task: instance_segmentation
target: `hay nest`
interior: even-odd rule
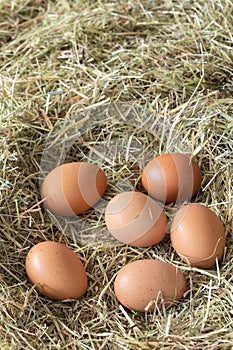
[[[229,0],[165,1],[84,1],[17,0],[0,2],[0,90],[0,124],[1,150],[0,185],[1,195],[0,246],[1,250],[0,265],[0,349],[100,349],[104,350],[173,349],[231,349],[233,345],[232,320],[233,295],[232,291],[233,249],[232,218],[233,196],[232,172],[233,108],[232,88],[233,78],[232,50],[233,46],[233,3]],[[221,264],[209,270],[191,268],[182,262],[171,247],[169,235],[155,247],[140,249],[118,244],[107,235],[103,215],[104,203],[120,191],[131,188],[141,190],[140,179],[141,169],[151,157],[173,150],[191,153],[201,167],[203,178],[201,189],[193,201],[205,204],[217,214],[224,224],[227,236],[226,250]],[[79,219],[79,223],[70,223],[69,230],[44,210],[39,193],[39,183],[44,170],[43,158],[49,141],[55,140],[57,130],[63,130],[69,141],[65,149],[59,149],[60,160],[88,160],[101,165],[109,180],[102,207],[94,211],[90,210]],[[189,280],[189,292],[177,305],[158,314],[141,314],[124,309],[114,297],[113,280],[118,270],[127,263],[141,258],[156,258],[177,265]],[[44,297],[32,288],[25,274],[24,261],[29,248],[43,240],[53,240],[65,243],[80,256],[88,272],[89,287],[85,297],[73,302],[55,302]],[[170,219],[176,208],[170,205],[164,208]],[[72,122],[77,138],[64,128]],[[120,114],[105,112],[122,105]]]

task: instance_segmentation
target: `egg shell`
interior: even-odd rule
[[[201,172],[196,162],[187,155],[179,153],[167,153],[169,154],[164,154],[153,159],[147,164],[142,173],[141,181],[144,188],[150,196],[157,199],[163,203],[180,202],[190,199],[195,194],[196,194],[201,184]]]
[[[114,284],[114,288],[115,294],[120,303],[132,310],[141,312],[152,311],[156,308],[161,308],[162,302],[166,308],[176,301],[180,300],[187,289],[187,285],[186,280],[182,272],[172,265],[167,263],[151,259],[146,260],[139,260],[128,264],[121,269],[117,275]]]
[[[57,167],[50,172],[45,178],[41,187],[41,194],[45,207],[55,214],[63,216],[70,216],[83,213],[87,210],[95,205],[100,199],[104,193],[106,188],[106,177],[104,173],[97,165],[84,162],[74,162],[72,163],[67,163]]]
[[[147,247],[156,244],[162,240],[166,234],[167,218],[163,208],[154,200],[145,194],[138,192],[132,191],[130,192],[122,192],[111,199],[106,208],[105,215],[106,226],[111,234],[119,241],[123,243],[138,247]]]
[[[77,299],[84,295],[87,289],[87,276],[83,265],[78,256],[70,249],[66,245],[56,242],[46,241],[37,244],[30,249],[27,255],[25,264],[27,276],[32,284],[37,286],[35,288],[45,296],[52,299],[58,300]]]
[[[181,207],[177,212],[172,220],[170,232],[171,241],[174,248],[179,255],[184,261],[192,266],[200,268],[208,268],[212,266],[216,263],[216,257],[219,261],[223,254],[226,241],[224,226],[215,213],[204,205],[192,203]]]

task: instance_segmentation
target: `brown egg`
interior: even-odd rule
[[[51,211],[56,214],[64,216],[69,216],[77,214],[81,214],[96,204],[104,193],[106,188],[106,177],[104,173],[97,165],[84,162],[76,162],[64,164],[52,170],[45,178],[41,187],[41,195],[44,200],[44,205]]]
[[[164,237],[166,233],[167,219],[162,207],[158,203],[148,196],[142,193],[131,191],[133,192],[122,192],[111,199],[106,208],[105,215],[106,226],[111,234],[118,240],[123,243],[138,247],[145,247],[153,245],[161,241]]]
[[[151,160],[144,169],[142,175],[142,185],[149,195],[164,203],[179,202],[190,199],[195,194],[196,194],[201,184],[201,173],[199,168],[195,161],[185,154],[175,153],[168,154],[164,154]]]
[[[149,311],[153,311],[156,307],[161,308],[163,302],[166,308],[176,301],[180,300],[187,289],[186,279],[182,273],[177,268],[170,264],[150,259],[151,260],[139,260],[128,264],[119,271],[115,280],[114,287],[115,294],[120,303],[130,309],[141,312]]]
[[[76,299],[81,297],[86,292],[87,286],[87,276],[84,267],[76,254],[65,245],[57,242],[47,241],[39,243],[30,249],[27,255],[25,264],[26,268],[26,272],[31,283],[36,286],[37,290],[47,297],[52,299],[59,300]]]
[[[217,257],[219,261],[223,255],[226,239],[223,225],[215,213],[203,205],[197,204],[188,204],[190,205],[185,205],[179,209],[172,220],[171,229],[171,240],[174,248],[181,258],[192,266],[203,268],[208,268],[214,265]]]

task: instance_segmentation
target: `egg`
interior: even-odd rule
[[[142,177],[141,179],[143,187],[150,196],[164,203],[181,202],[189,199],[196,194],[201,185],[201,172],[196,162],[187,155],[179,153],[167,153],[169,154],[164,154],[153,159],[146,165],[142,173]]]
[[[55,214],[63,216],[70,216],[83,213],[87,210],[95,205],[100,199],[104,193],[106,188],[106,177],[104,173],[97,165],[84,162],[75,162],[71,163],[67,163],[57,167],[50,172],[45,178],[41,187],[41,196],[44,201],[45,207]]]
[[[174,266],[168,263],[150,259],[146,260],[140,260],[129,263],[120,270],[115,278],[114,287],[114,291],[117,298],[121,304],[130,309],[138,312],[153,311],[156,307],[161,308],[163,303],[166,308],[182,298],[187,289],[187,284],[184,275]]]
[[[130,191],[128,192],[123,192],[118,194],[110,200],[106,207],[105,214],[105,220],[108,230],[112,235],[115,238],[119,241],[126,244],[137,247],[145,247],[153,245],[161,241],[164,237],[166,233],[167,221],[166,215],[161,206],[154,200],[150,197],[142,193],[134,191]]]
[[[200,268],[208,268],[214,265],[217,259],[220,260],[223,254],[226,241],[223,224],[222,223],[214,212],[205,206],[200,204],[192,203],[181,207],[176,213],[171,224],[170,234],[172,245],[181,258],[183,260],[192,266]]]
[[[30,249],[27,255],[25,264],[27,276],[32,284],[36,286],[36,289],[45,296],[52,299],[58,300],[77,299],[84,295],[87,289],[87,276],[83,265],[78,256],[70,249],[65,245],[61,243],[50,241],[45,241],[37,244]]]

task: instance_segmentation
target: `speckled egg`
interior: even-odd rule
[[[181,299],[187,289],[187,284],[184,275],[174,266],[168,263],[150,259],[146,260],[140,260],[129,263],[121,269],[118,273],[114,283],[114,288],[115,294],[120,303],[132,310],[141,312],[152,311],[156,308],[161,308],[162,304],[166,307]]]
[[[27,276],[32,284],[36,285],[36,289],[42,293],[46,297],[57,300],[77,299],[85,294],[87,287],[87,276],[83,265],[78,256],[70,249],[65,245],[57,242],[49,241],[44,241],[33,246],[29,251],[27,255],[25,264]]]

